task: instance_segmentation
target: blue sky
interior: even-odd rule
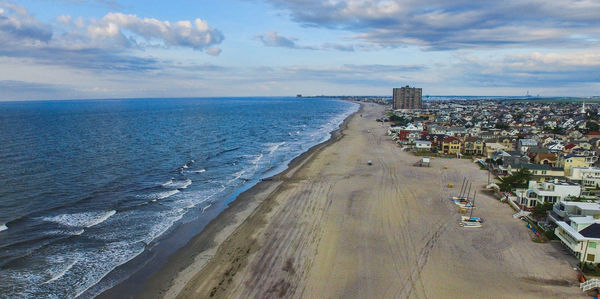
[[[393,87],[412,85],[424,88],[424,95],[523,95],[527,92],[544,96],[600,96],[600,0],[565,0],[561,1],[523,0],[494,1],[394,0],[221,0],[217,1],[49,0],[22,0],[15,2],[0,0],[0,100],[72,99],[79,98],[254,96],[309,95],[390,95]]]

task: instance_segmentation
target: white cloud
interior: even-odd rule
[[[163,21],[152,18],[140,18],[135,15],[128,15],[120,13],[109,13],[99,20],[91,22],[87,29],[88,36],[93,39],[111,39],[119,43],[135,41],[137,43],[139,37],[146,40],[160,40],[164,46],[173,46],[188,47],[197,50],[201,50],[219,43],[223,40],[223,36],[220,32],[213,28],[204,20],[197,19],[193,22],[185,20],[172,23],[168,21]],[[133,34],[126,36],[123,30],[127,30]]]

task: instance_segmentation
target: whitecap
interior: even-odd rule
[[[185,189],[192,184],[192,180],[191,179],[187,179],[183,180],[175,181],[172,179],[167,182],[161,185],[165,188],[178,189]]]
[[[240,179],[243,174],[246,173],[246,170],[243,170],[239,171],[233,174],[234,178],[228,181],[227,184],[229,184],[236,180]]]
[[[64,268],[60,271],[54,275],[48,280],[43,283],[44,284],[46,284],[56,280],[62,277],[76,264],[78,260],[74,260],[70,263]]]
[[[45,221],[57,223],[65,226],[74,227],[91,227],[99,224],[103,222],[110,217],[117,213],[114,209],[109,211],[99,212],[86,212],[67,214],[61,214],[53,216],[42,217],[41,219]]]
[[[272,143],[268,144],[269,146],[269,148],[267,150],[269,154],[271,154],[281,147],[281,146],[285,144],[287,142],[282,142],[278,143]]]
[[[164,187],[165,187],[173,183],[173,179],[175,178],[172,178],[170,179],[166,182],[162,184],[160,185]]]
[[[157,192],[148,196],[147,198],[153,200],[151,201],[155,201],[167,198],[171,196],[180,192],[180,190],[176,189],[172,190],[159,192]]]
[[[260,154],[253,159],[251,163],[254,165],[257,165],[262,158],[263,158],[263,154],[262,153]]]
[[[203,173],[207,170],[203,169],[198,170],[192,171],[194,173],[198,173],[196,174]]]

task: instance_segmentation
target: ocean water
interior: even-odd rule
[[[204,98],[200,99],[146,99],[79,101],[16,102],[0,103],[0,297],[60,298],[80,295],[96,284],[114,269],[136,257],[158,242],[186,218],[200,217],[216,203],[224,201],[238,190],[284,168],[287,162],[316,144],[325,141],[347,116],[359,109],[357,104],[331,99],[272,98]]]

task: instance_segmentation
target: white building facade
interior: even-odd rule
[[[542,182],[530,181],[527,189],[516,190],[518,203],[524,207],[531,208],[539,204],[550,203],[555,203],[560,201],[564,201],[566,197],[579,197],[581,194],[581,186],[577,183],[554,180],[555,181],[544,181]]]

